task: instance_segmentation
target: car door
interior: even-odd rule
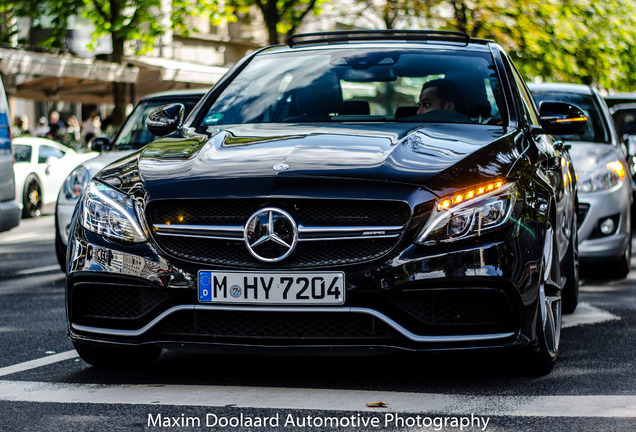
[[[570,237],[574,234],[571,227],[577,228],[572,223],[576,207],[576,192],[575,178],[571,158],[567,149],[563,142],[545,133],[538,133],[541,128],[538,110],[531,94],[520,74],[512,63],[506,59],[513,78],[512,84],[515,88],[519,98],[521,122],[526,124],[526,137],[530,152],[529,153],[533,163],[538,170],[538,174],[545,178],[554,191],[555,203],[555,217],[554,226],[560,229],[555,229],[560,259],[564,257],[570,241]]]
[[[62,159],[65,154],[61,149],[47,144],[41,144],[38,149],[37,162],[38,168],[42,181],[42,185],[43,203],[49,203],[55,201],[60,188],[68,172]]]

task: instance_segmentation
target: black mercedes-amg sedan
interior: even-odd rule
[[[101,170],[88,185],[75,210],[69,237],[66,292],[69,336],[81,357],[91,365],[107,367],[152,361],[165,349],[252,354],[354,354],[478,348],[517,348],[535,373],[549,373],[558,355],[563,302],[573,300],[578,289],[577,210],[576,179],[566,145],[549,135],[573,133],[586,126],[586,115],[574,105],[546,101],[538,110],[520,74],[502,48],[491,41],[474,39],[462,33],[433,31],[353,31],[294,35],[286,45],[265,48],[246,57],[219,81],[184,120],[182,104],[165,105],[150,114],[146,125],[153,134],[164,137]]]

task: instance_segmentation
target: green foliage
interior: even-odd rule
[[[500,0],[488,2],[477,2],[465,0],[449,1],[453,6],[454,16],[446,22],[446,28],[463,30],[474,36],[494,39],[508,50],[520,71],[528,79],[539,78],[545,81],[569,82],[589,84],[601,88],[623,91],[633,90],[636,85],[636,37],[636,0],[555,0],[547,2],[543,0]]]
[[[321,3],[328,0],[213,0],[209,0],[214,19],[218,20],[227,19],[231,21],[239,19],[244,16],[252,7],[256,7],[262,15],[268,35],[268,40],[270,44],[277,44],[281,42],[280,34],[287,36],[294,33],[303,20],[310,12],[318,13]]]
[[[606,89],[633,90],[636,85],[636,0],[370,0],[354,0],[356,7],[344,6],[343,0],[172,0],[171,23],[176,34],[187,35],[189,31],[187,16],[205,13],[215,22],[245,20],[250,10],[257,10],[262,15],[270,44],[276,44],[295,31],[309,13],[317,14],[328,3],[341,14],[338,24],[355,28],[432,28],[464,31],[473,36],[494,39],[510,53],[525,78],[552,81],[588,83]],[[161,0],[0,0],[0,14],[5,25],[0,25],[0,42],[7,42],[16,31],[7,24],[9,15],[33,17],[35,27],[46,25],[52,32],[47,44],[53,47],[61,47],[68,18],[73,15],[81,15],[93,21],[98,29],[94,36],[110,35],[113,39],[114,61],[121,61],[125,41],[136,41],[136,48],[142,51],[149,49],[166,28],[161,23]]]
[[[361,23],[367,23],[374,27],[381,26],[386,29],[423,28],[430,28],[434,9],[444,0],[354,0],[358,8],[353,12],[357,22],[351,27],[357,27]]]

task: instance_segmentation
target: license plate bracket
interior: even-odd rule
[[[345,277],[344,272],[290,272],[286,273],[268,272],[211,271],[198,271],[198,298],[200,303],[227,304],[315,305],[342,305],[345,301]]]

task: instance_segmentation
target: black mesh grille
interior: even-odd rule
[[[331,266],[361,262],[378,258],[389,252],[396,243],[395,239],[382,239],[380,240],[355,240],[332,242],[323,242],[317,241],[298,244],[292,255],[286,260],[276,263],[276,268],[287,268]],[[168,253],[184,259],[214,264],[265,268],[269,265],[259,261],[250,254],[243,242],[180,237],[163,237],[159,240],[162,246]]]
[[[73,286],[72,299],[74,318],[78,322],[99,319],[136,321],[144,317],[167,300],[169,296],[164,291],[143,285],[137,285],[106,283],[79,282]]]
[[[381,321],[369,315],[350,313],[345,313],[251,312],[213,311],[181,311],[168,317],[152,329],[152,334],[171,335],[191,335],[236,338],[254,338],[298,340],[353,339],[386,338],[396,338],[401,336],[396,331]]]
[[[299,200],[238,200],[183,200],[157,201],[149,203],[148,213],[151,224],[163,224],[169,221],[172,226],[178,226],[179,218],[183,217],[182,224],[195,225],[220,225],[243,226],[251,215],[261,208],[268,206],[275,206],[289,212],[298,224],[306,226],[406,226],[410,217],[410,208],[406,203],[387,201]],[[360,239],[352,240],[299,242],[293,253],[286,259],[276,264],[276,268],[299,268],[343,265],[364,262],[379,258],[386,254],[397,244],[398,238],[391,239]],[[268,264],[259,261],[250,254],[242,241],[233,241],[185,237],[157,236],[158,243],[167,253],[182,259],[210,264],[240,266],[250,268],[268,268]]]
[[[218,224],[237,225],[244,225],[249,217],[258,210],[264,207],[272,206],[280,208],[288,212],[293,216],[297,223],[309,226],[354,226],[377,225],[403,225],[408,222],[410,215],[410,209],[406,203],[391,201],[333,200],[306,200],[220,199],[218,200],[163,200],[153,201],[148,204],[148,216],[151,224],[162,224],[169,221],[173,224],[180,222],[184,224],[197,225],[214,225]]]
[[[400,309],[419,321],[426,324],[453,326],[500,326],[511,325],[513,321],[512,309],[505,295],[501,291],[485,289],[464,289],[452,288],[452,289],[404,291],[392,297],[389,301]]]

